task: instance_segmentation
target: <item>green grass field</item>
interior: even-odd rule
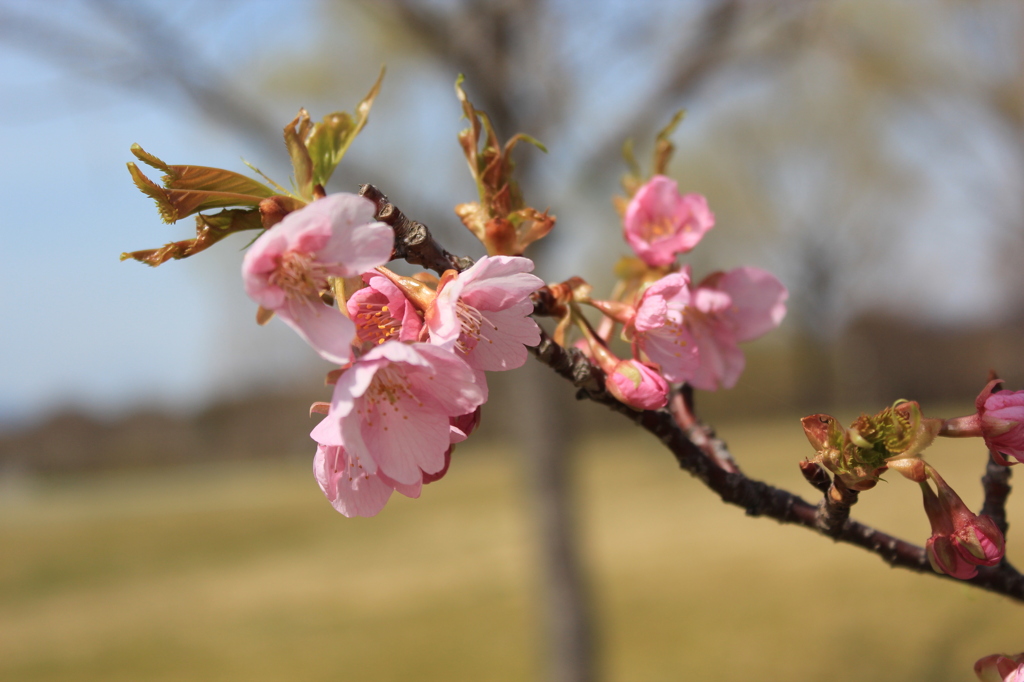
[[[313,481],[310,458],[272,462],[219,464],[182,470],[106,474],[74,479],[4,481],[0,496],[0,680],[221,680],[484,681],[540,679],[542,661],[531,512],[513,450],[466,445],[459,450],[448,477],[414,501],[396,496],[378,518],[346,520],[330,508]],[[599,620],[601,663],[609,681],[728,680],[971,680],[973,660],[987,653],[1024,651],[1024,609],[1004,599],[946,581],[892,569],[862,551],[726,507],[676,466],[657,442],[638,431],[586,440],[578,446],[580,519]],[[748,473],[812,496],[814,492],[800,477],[795,462],[810,452],[796,419],[729,425],[718,428]],[[929,532],[916,486],[895,477],[862,497],[855,516],[923,543]],[[941,441],[928,457],[973,507],[979,504],[983,455],[975,443]],[[1022,558],[1020,503],[1011,498],[1011,560]]]

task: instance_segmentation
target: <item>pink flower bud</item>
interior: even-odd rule
[[[1002,534],[992,519],[986,515],[976,516],[964,507],[968,516],[958,519],[954,518],[956,531],[953,537],[953,543],[965,560],[978,565],[995,566],[1002,560],[1005,552],[1005,542]]]
[[[978,660],[974,666],[974,671],[981,682],[1024,682],[1024,653],[1013,656],[1008,656],[1000,654],[993,654]]]
[[[606,377],[606,388],[615,398],[634,409],[643,410],[655,410],[665,406],[667,402],[668,384],[658,372],[638,360],[631,359],[620,361]]]
[[[933,468],[928,467],[928,475],[935,483],[939,494],[934,493],[927,482],[921,482],[925,509],[932,527],[932,535],[926,545],[929,561],[936,571],[961,579],[973,578],[977,572],[975,566],[994,566],[1002,560],[1005,552],[1005,542],[1002,534],[991,518],[974,514]]]
[[[662,175],[655,175],[639,189],[627,207],[624,219],[625,238],[636,253],[647,265],[654,267],[667,266],[675,260],[676,254],[689,252],[697,245],[705,233],[714,226],[714,217],[707,205],[706,199],[698,194],[679,195],[676,181]]]
[[[962,580],[967,580],[977,576],[977,570],[974,565],[966,561],[954,547],[953,543],[947,535],[933,535],[926,543],[927,556],[932,567],[937,573],[943,573]]]

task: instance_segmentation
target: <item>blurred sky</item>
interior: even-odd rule
[[[211,394],[213,381],[225,379],[216,366],[226,352],[218,347],[225,339],[218,321],[220,298],[208,301],[203,288],[227,281],[212,272],[224,259],[182,261],[156,270],[117,260],[122,251],[156,246],[189,236],[190,220],[171,226],[162,225],[151,202],[134,188],[125,167],[134,141],[169,159],[242,170],[240,140],[202,123],[194,108],[181,98],[161,102],[92,80],[89,71],[106,67],[101,63],[83,63],[78,74],[0,41],[0,80],[5,94],[0,102],[0,176],[12,199],[0,222],[4,243],[0,273],[0,340],[0,423],[45,416],[48,411],[74,405],[101,414],[147,403],[184,407]],[[201,46],[212,58],[256,63],[263,49],[283,50],[301,46],[314,18],[307,2],[251,2],[202,25]],[[46,5],[56,24],[103,32],[104,23],[78,3],[60,2]],[[164,19],[173,23],[176,15],[191,16],[184,4],[164,5]],[[280,335],[287,346],[290,336]]]
[[[217,166],[244,172],[243,156],[279,180],[287,177],[284,154],[271,156],[276,138],[261,146],[206,119],[184,95],[151,89],[127,75],[119,86],[105,75],[107,54],[83,59],[73,68],[6,35],[0,13],[0,146],[7,207],[0,215],[4,246],[0,260],[0,426],[38,418],[69,406],[104,415],[148,405],[192,410],[214,397],[251,390],[322,368],[282,324],[252,325],[255,306],[245,299],[237,272],[243,237],[194,258],[153,269],[117,259],[122,251],[148,248],[191,236],[191,218],[169,227],[161,223],[151,201],[134,189],[124,165],[134,141],[169,162]],[[775,124],[808,102],[790,97],[788,88],[805,88],[819,98],[832,78],[827,61],[813,57],[773,82],[742,72],[714,80],[686,102],[691,114],[677,134],[686,188],[705,191],[718,215],[743,225],[722,226],[708,239],[708,263],[726,268],[750,262],[777,270],[794,288],[799,272],[788,256],[818,227],[885,245],[902,256],[879,262],[876,249],[848,259],[842,247],[831,256],[854,274],[840,286],[880,305],[913,301],[911,313],[951,323],[998,320],[1019,299],[985,273],[996,267],[999,248],[982,248],[1005,240],[1021,182],[1017,158],[987,114],[962,95],[924,107],[937,113],[926,121],[899,101],[886,110],[885,153],[924,176],[930,184],[918,201],[894,218],[894,208],[866,193],[856,204],[862,215],[847,234],[821,221],[819,178],[832,173],[842,179],[842,154],[818,143],[815,133],[835,137],[836,116],[849,112],[851,127],[863,112],[831,109],[829,126],[806,124],[811,159],[788,165],[745,168],[775,190],[796,217],[807,203],[808,225],[784,230],[774,242],[758,232],[758,213],[744,214],[745,204],[715,205],[715,196],[749,197],[739,171],[722,160],[728,148],[742,161]],[[407,171],[394,177],[370,175],[413,216],[471,198],[468,176],[446,181],[462,164],[453,135],[463,126],[452,90],[454,69],[425,69],[414,49],[372,36],[372,20],[362,11],[345,20],[324,21],[326,2],[311,1],[144,4],[174,33],[281,126],[303,105],[317,118],[332,109],[351,110],[386,60],[389,73],[367,129],[349,153],[354,164],[367,164],[377,152],[401,159]],[[560,217],[559,261],[546,279],[565,278],[597,253],[611,264],[607,241],[618,229],[607,199],[616,186],[580,187],[568,172],[640,102],[658,71],[648,67],[666,46],[693,37],[679,27],[702,3],[649,2],[639,14],[634,3],[607,1],[585,5],[566,0],[551,5],[561,24],[558,59],[575,87],[563,136],[544,140],[552,151],[541,162],[541,207],[551,204]],[[0,11],[33,15],[115,47],[123,38],[86,2],[45,3],[0,2]],[[324,55],[339,62],[334,74],[348,89],[339,97],[326,97],[323,82],[305,79],[300,69]],[[676,4],[675,25],[655,18]],[[870,3],[900,11],[923,3]],[[782,100],[792,109],[764,110],[765,103]],[[984,28],[969,27],[965,34],[985,40]],[[927,56],[921,58],[941,65],[950,55]],[[870,270],[858,258],[883,265]]]

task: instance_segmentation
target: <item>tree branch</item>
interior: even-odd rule
[[[394,259],[403,259],[410,263],[432,270],[440,274],[449,269],[461,271],[473,266],[473,259],[466,257],[458,257],[448,252],[435,241],[426,225],[409,219],[377,188],[369,183],[360,186],[358,194],[374,202],[376,207],[375,218],[393,227],[395,235]]]
[[[604,390],[604,374],[578,349],[559,346],[542,328],[540,344],[528,350],[541,362],[577,387],[577,397],[603,405],[625,417],[658,438],[674,456],[679,466],[697,478],[727,503],[742,507],[749,516],[765,516],[786,524],[798,525],[829,537],[836,541],[860,547],[878,556],[889,565],[952,580],[956,579],[933,571],[923,548],[848,518],[849,510],[857,498],[832,484],[820,505],[814,505],[795,494],[749,477],[724,463],[721,455],[711,454],[692,439],[669,410],[637,411],[621,403]],[[395,253],[411,254],[412,264],[433,263],[429,267],[465,261],[449,253],[434,241],[426,226],[410,220],[391,205],[380,191],[365,184],[360,192],[375,199],[379,214],[392,219],[397,226]],[[995,567],[979,566],[977,577],[962,582],[1024,602],[1024,576],[1005,560]],[[1008,490],[1008,473],[995,471],[991,462],[986,477],[986,506],[1005,518],[1003,510]],[[535,298],[535,315],[544,316],[552,313],[552,297],[542,289]],[[802,467],[812,484],[823,487],[820,477]],[[712,448],[729,452],[724,444],[719,441]],[[701,425],[700,433],[712,433],[709,427]]]
[[[1006,517],[1006,502],[1011,490],[1009,482],[1012,473],[1009,466],[999,464],[994,453],[990,450],[985,474],[981,480],[984,493],[984,501],[981,513],[991,517],[1005,537],[1008,530],[1008,523]]]

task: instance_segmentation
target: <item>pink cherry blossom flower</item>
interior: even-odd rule
[[[1024,463],[1024,391],[1013,392],[1004,390],[996,391],[992,390],[1002,382],[996,378],[988,383],[978,396],[975,403],[977,413],[945,420],[938,435],[949,437],[982,437],[988,449],[994,453],[994,457],[999,464],[1008,465],[1015,463],[1006,461],[1004,457],[1008,456]]]
[[[981,682],[1024,682],[1024,653],[1013,656],[998,654],[990,655],[978,660],[974,666],[975,673]]]
[[[673,382],[683,382],[693,377],[699,365],[698,347],[687,325],[686,310],[692,303],[689,269],[666,276],[654,283],[643,292],[628,327],[638,348],[654,363],[658,366],[666,379]]]
[[[455,444],[464,441],[479,425],[481,417],[481,408],[477,407],[473,412],[455,417],[450,418],[450,432],[451,444],[444,456],[444,467],[436,473],[424,473],[422,481],[424,485],[440,480],[448,471]]]
[[[638,190],[628,205],[624,218],[624,228],[625,238],[638,256],[649,266],[658,267],[669,265],[675,260],[676,254],[689,252],[697,245],[705,233],[714,226],[714,217],[707,205],[706,199],[698,194],[679,195],[676,181],[662,175],[655,175]]]
[[[362,277],[368,286],[357,291],[347,301],[347,310],[356,327],[356,337],[367,350],[392,338],[405,342],[414,342],[418,339],[423,323],[415,307],[408,299],[401,289],[384,276],[374,273],[368,273]]]
[[[326,359],[339,364],[347,363],[351,355],[350,345],[355,333],[354,325],[342,312],[323,303],[320,297],[329,287],[327,278],[356,276],[384,263],[390,258],[394,241],[392,227],[374,220],[374,206],[368,199],[345,193],[325,197],[285,216],[283,220],[266,231],[254,242],[245,255],[242,270],[246,293],[264,309],[276,313]]]
[[[693,387],[705,390],[715,390],[720,386],[727,389],[735,385],[745,365],[745,357],[736,344],[754,339],[777,327],[785,315],[788,291],[775,277],[766,271],[751,267],[742,267],[723,273],[716,273],[706,278],[693,292],[693,300],[686,313],[686,324],[698,348],[699,361],[695,370],[687,380]]]
[[[422,485],[419,481],[411,486],[394,481],[378,470],[373,460],[350,456],[343,446],[330,446],[318,444],[313,466],[315,477],[321,489],[334,508],[346,517],[370,517],[379,513],[395,489],[411,498],[419,497]]]
[[[379,469],[372,457],[362,458],[350,455],[342,445],[330,446],[318,443],[313,465],[314,475],[320,488],[336,510],[347,517],[359,516],[368,517],[376,515],[385,505],[394,490],[410,498],[419,498],[422,486],[439,480],[447,473],[454,444],[465,439],[479,423],[480,408],[473,412],[450,419],[450,444],[444,455],[444,466],[436,473],[423,473],[421,481],[411,484],[403,484],[392,479]]]
[[[976,407],[984,440],[989,449],[1014,458],[1024,462],[1024,391],[1013,392],[1004,390],[991,391],[1000,382],[992,380],[976,399]]]
[[[485,401],[483,389],[474,381],[474,372],[464,361],[451,352],[435,345],[420,343],[408,344],[390,340],[374,348],[358,359],[337,379],[328,416],[316,426],[311,434],[318,443],[333,446],[344,446],[350,456],[363,462],[372,459],[381,473],[396,482],[410,485],[422,481],[423,474],[435,474],[445,466],[445,453],[453,440],[451,418],[472,412]]]
[[[431,343],[456,352],[475,370],[498,371],[514,369],[524,364],[527,357],[526,347],[540,343],[539,327],[529,316],[534,308],[528,296],[543,285],[542,279],[528,273],[533,269],[533,262],[525,257],[502,256],[484,256],[470,268],[448,280],[443,279],[439,290],[425,315]]]

